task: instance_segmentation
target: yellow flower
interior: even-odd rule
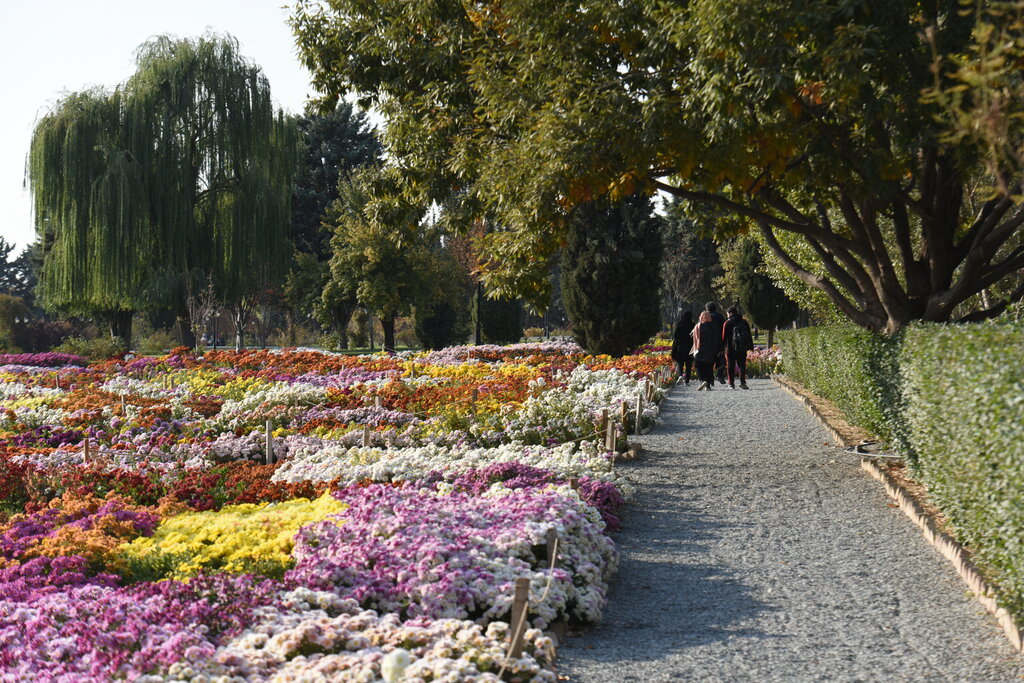
[[[161,560],[169,562],[172,568],[168,572],[170,578],[185,579],[203,570],[238,572],[257,571],[275,573],[282,571],[290,564],[295,535],[302,526],[322,520],[345,509],[345,505],[327,493],[313,501],[301,498],[280,503],[244,504],[224,507],[220,511],[192,512],[177,515],[162,522],[152,537],[137,539],[120,547],[127,561],[163,564]]]

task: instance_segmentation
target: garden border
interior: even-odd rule
[[[1021,629],[1008,611],[998,605],[997,590],[985,580],[970,559],[969,554],[956,540],[941,530],[932,515],[927,512],[915,496],[870,458],[861,458],[861,467],[873,477],[881,482],[889,496],[894,499],[900,509],[920,528],[925,539],[943,555],[954,567],[958,574],[989,613],[993,614],[1013,648],[1020,654],[1024,654],[1024,640]],[[824,401],[790,378],[774,374],[772,378],[778,386],[804,404],[808,410],[822,425],[840,447],[850,446],[857,442],[845,436],[856,432],[857,428],[836,415],[826,418],[819,406]]]

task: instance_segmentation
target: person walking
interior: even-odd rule
[[[735,382],[737,371],[739,375],[741,389],[749,389],[746,382],[746,364],[748,352],[754,348],[750,326],[737,307],[733,306],[728,309],[728,317],[723,328],[723,339],[728,381],[731,389],[736,389]]]
[[[680,309],[673,333],[673,338],[670,356],[674,362],[677,374],[684,379],[685,385],[689,385],[693,368],[694,359],[692,353],[693,340],[690,335],[694,324],[693,313],[689,310]]]
[[[726,319],[719,310],[716,302],[708,302],[705,306],[705,311],[710,313],[713,323],[717,325],[720,335],[723,335],[724,326]],[[725,385],[726,381],[726,377],[724,351],[724,347],[720,347],[719,355],[714,360],[714,374],[717,376],[719,384]]]
[[[702,381],[697,390],[711,390],[714,383],[713,365],[720,354],[722,345],[721,328],[714,320],[710,312],[705,311],[700,314],[699,322],[692,330],[694,360],[696,364],[698,377]]]

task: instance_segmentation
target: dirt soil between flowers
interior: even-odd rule
[[[1015,654],[996,623],[970,595],[950,564],[928,545],[912,522],[892,506],[882,487],[859,467],[858,459],[831,445],[827,434],[802,405],[769,380],[751,380],[751,390],[696,392],[696,385],[676,387],[663,404],[660,423],[641,439],[644,449],[637,460],[618,465],[638,486],[637,498],[624,511],[624,530],[615,535],[622,557],[602,623],[569,640],[559,651],[559,674],[577,683],[619,681],[1011,681],[1024,679],[1024,659]]]

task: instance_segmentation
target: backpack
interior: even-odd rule
[[[732,331],[732,341],[731,346],[738,351],[748,351],[754,348],[753,342],[749,325],[745,320],[741,319],[733,320]]]

